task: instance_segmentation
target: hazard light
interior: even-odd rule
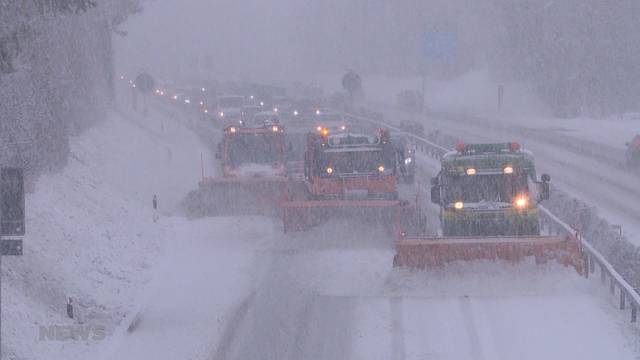
[[[460,152],[458,153],[463,153],[465,150],[465,144],[463,143],[457,143],[455,147],[456,151]]]
[[[328,128],[321,128],[320,133],[323,137],[327,137],[329,135],[329,131]]]
[[[504,167],[503,172],[505,174],[513,174],[513,167],[509,166],[505,166],[507,167]]]
[[[464,208],[464,203],[460,201],[454,203],[454,208],[458,210],[460,210]]]
[[[519,143],[515,142],[512,142],[508,145],[510,145],[510,150],[516,152],[514,151],[519,151],[521,149],[521,145]]]

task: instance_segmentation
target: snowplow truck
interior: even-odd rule
[[[439,206],[441,237],[428,237],[405,228],[396,244],[397,251],[394,261],[394,265],[422,268],[454,261],[483,259],[516,261],[532,255],[538,263],[553,259],[582,271],[582,261],[580,241],[574,236],[541,236],[538,203],[549,198],[549,175],[543,174],[540,181],[537,180],[533,155],[514,142],[497,144],[457,144],[456,150],[445,154],[441,160],[441,171],[431,182],[431,201]]]
[[[384,224],[387,230],[393,230],[398,218],[402,204],[398,196],[396,174],[398,156],[395,148],[391,143],[388,131],[380,129],[375,136],[347,133],[330,135],[327,128],[320,131],[307,134],[307,148],[304,159],[304,179],[302,186],[298,186],[289,193],[288,200],[281,204],[285,232],[305,230],[330,218],[352,218]]]
[[[191,212],[200,215],[248,215],[252,214],[273,215],[278,214],[278,206],[287,187],[287,177],[285,157],[285,131],[282,125],[275,123],[265,123],[258,126],[230,126],[225,128],[215,156],[220,162],[221,176],[213,177],[205,177],[204,173],[197,192],[190,194],[191,200],[189,204]]]

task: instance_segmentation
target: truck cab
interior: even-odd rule
[[[522,149],[518,142],[494,144],[458,144],[455,150],[444,155],[441,161],[441,171],[432,181],[431,200],[440,207],[441,228],[444,236],[467,236],[540,235],[540,229],[537,203],[549,198],[549,175],[543,174],[540,181],[537,180],[533,155],[528,151]]]
[[[284,128],[277,124],[265,124],[261,126],[248,127],[240,126],[231,126],[224,129],[222,141],[219,146],[216,156],[221,162],[224,178],[230,178],[234,177],[245,178],[276,177],[286,177],[285,160],[285,141]]]
[[[307,137],[308,146],[305,155],[305,180],[308,192],[313,199],[333,199],[350,200],[377,199],[394,200],[399,198],[396,186],[396,152],[390,141],[389,133],[382,130],[375,136],[347,133],[332,135],[325,133],[309,133]]]

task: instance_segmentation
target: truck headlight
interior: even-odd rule
[[[518,209],[524,209],[528,206],[529,200],[527,196],[525,195],[518,195],[514,200],[513,205]]]

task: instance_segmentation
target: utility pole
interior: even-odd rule
[[[23,254],[22,241],[22,237],[25,233],[25,207],[24,186],[23,171],[19,168],[2,168],[0,171],[0,360],[2,356],[2,343],[1,339],[2,329],[2,316],[1,308],[2,288],[1,280],[2,256],[20,256]]]

